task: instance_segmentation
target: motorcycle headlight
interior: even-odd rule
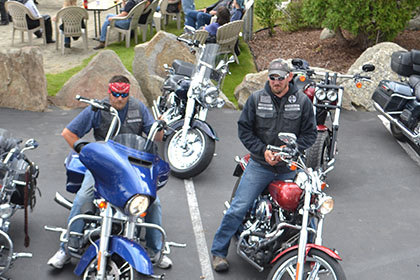
[[[330,213],[333,210],[334,206],[334,201],[331,197],[327,196],[325,197],[319,201],[319,204],[318,209],[320,213],[325,215],[326,214]]]
[[[315,95],[317,99],[322,101],[323,100],[326,98],[326,92],[322,89],[318,88],[315,92]]]
[[[125,208],[125,212],[133,216],[138,216],[145,212],[147,209],[149,205],[150,201],[149,197],[148,197],[144,195],[137,195],[130,199]]]
[[[203,99],[205,103],[211,107],[213,107],[217,106],[218,102],[218,100],[219,92],[217,88],[212,86],[207,88],[206,88],[203,95]]]
[[[13,213],[13,210],[10,204],[4,204],[0,205],[0,218],[4,219],[8,219]]]
[[[336,101],[338,96],[338,95],[337,91],[333,90],[329,90],[327,93],[327,99],[332,102]]]

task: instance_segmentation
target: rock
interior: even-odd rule
[[[418,14],[418,15],[409,21],[407,26],[406,29],[411,30],[420,30],[420,14]]]
[[[133,62],[133,73],[139,84],[150,106],[151,106],[156,98],[161,95],[161,89],[166,73],[163,66],[165,64],[172,65],[173,60],[177,59],[193,63],[195,62],[195,56],[191,54],[186,44],[177,41],[175,35],[160,30],[150,41],[136,46],[135,49],[135,56]]]
[[[263,88],[265,83],[267,80],[267,74],[268,72],[269,71],[265,70],[257,73],[251,73],[246,75],[241,83],[235,88],[234,95],[238,102],[238,105],[240,109],[242,109],[246,101],[251,94],[252,93]]]
[[[41,51],[38,47],[31,47],[30,46],[19,49],[14,48],[0,51],[0,107],[14,108],[19,110],[40,111],[44,111],[48,105],[47,100],[47,83],[43,66],[43,57]]]
[[[320,36],[320,40],[323,40],[335,37],[335,32],[327,28],[324,28],[321,33]]]
[[[140,100],[147,105],[146,99],[143,94],[137,81],[134,77],[124,66],[116,53],[111,50],[105,50],[99,52],[97,56],[95,56],[85,68],[68,80],[60,91],[53,100],[56,105],[71,108],[84,107],[88,104],[75,100],[75,95],[80,95],[84,97],[91,98],[102,99],[108,96],[108,81],[115,75],[125,75],[130,81],[130,96]]]
[[[376,45],[365,50],[349,69],[347,74],[352,75],[361,72],[362,65],[369,63],[375,65],[375,70],[372,72],[364,73],[363,75],[371,77],[372,82],[363,82],[363,85],[361,89],[356,88],[353,80],[348,80],[342,84],[345,89],[344,93],[343,106],[345,109],[352,110],[361,109],[370,111],[374,111],[373,104],[371,98],[373,93],[380,81],[385,79],[397,81],[400,79],[397,74],[391,70],[390,66],[391,56],[394,51],[406,50],[395,43],[385,42]]]

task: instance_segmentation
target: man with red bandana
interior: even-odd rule
[[[155,120],[145,105],[141,102],[129,96],[130,90],[130,81],[124,76],[117,75],[111,78],[109,82],[108,95],[104,100],[110,103],[118,112],[121,123],[120,134],[127,133],[142,135],[142,133],[148,134],[152,125]],[[74,143],[85,135],[92,129],[96,141],[104,140],[112,120],[111,113],[101,110],[93,110],[90,105],[82,111],[62,132],[62,135],[72,149]],[[74,199],[72,208],[69,215],[68,222],[75,216],[81,213],[82,206],[93,201],[94,197],[94,178],[88,170],[85,174],[82,184]],[[152,256],[158,259],[158,254],[162,248],[161,233],[155,229],[146,229],[146,245]],[[70,261],[70,257],[66,252],[65,244],[61,242],[59,250],[47,263],[57,269],[61,269],[64,265]],[[161,225],[161,208],[158,196],[152,205],[151,205],[145,218],[146,222]],[[165,254],[157,265],[159,268],[168,268],[172,265],[171,261]],[[82,232],[84,227],[84,221],[80,220],[72,224],[71,232]],[[78,250],[80,242],[76,239],[70,239],[67,245],[67,250]],[[163,131],[156,133],[155,141],[161,141],[163,136]]]

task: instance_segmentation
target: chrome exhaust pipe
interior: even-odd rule
[[[237,245],[237,254],[243,258],[260,272],[264,271],[264,267],[261,266],[248,257],[240,248],[242,242],[245,236],[249,235],[249,231],[244,231],[240,236]]]
[[[407,138],[411,141],[418,145],[420,144],[420,134],[415,134],[412,132],[403,124],[398,120],[394,118],[389,114],[384,111],[375,101],[373,104],[376,110],[384,116],[391,122],[398,127]]]

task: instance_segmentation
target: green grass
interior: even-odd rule
[[[240,44],[241,53],[239,57],[240,64],[238,65],[235,63],[230,64],[230,69],[231,75],[226,76],[222,90],[228,98],[230,100],[236,105],[238,104],[234,95],[234,90],[242,81],[245,75],[256,71],[252,56],[247,44],[241,39]],[[85,67],[95,55],[92,56],[84,60],[81,65],[61,73],[53,74],[46,74],[47,82],[47,91],[50,96],[55,96],[60,91],[63,86],[73,75],[77,73]],[[135,47],[134,39],[132,39],[131,46],[130,48],[125,48],[125,42],[123,41],[109,45],[107,48],[115,51],[128,71],[132,73],[132,64],[134,57],[134,45]],[[175,21],[170,21],[165,28],[166,32],[172,33],[178,36],[182,33],[182,30],[177,30]],[[196,2],[196,8],[199,9],[205,7],[214,3],[214,0],[201,0]],[[151,36],[148,32],[147,37],[147,41],[151,40]],[[141,41],[141,37],[137,38],[142,42]]]

